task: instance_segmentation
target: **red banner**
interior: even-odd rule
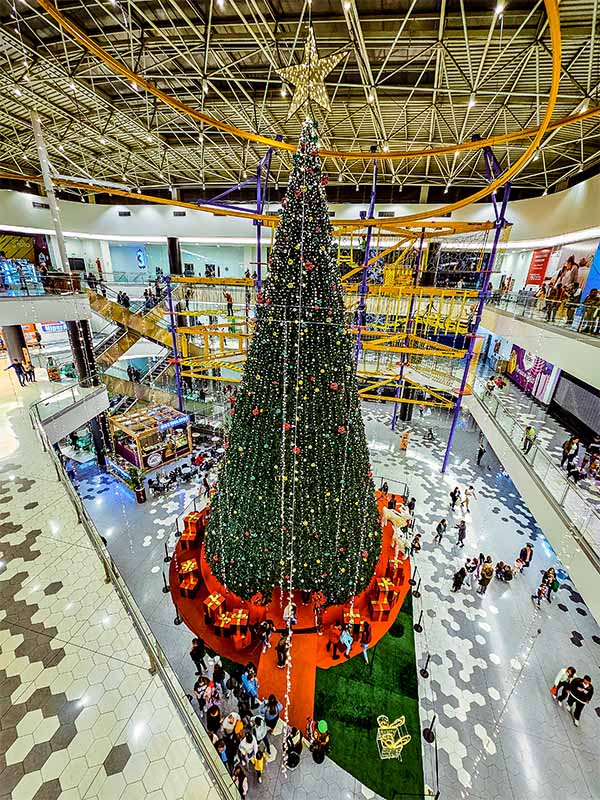
[[[552,251],[552,248],[542,248],[534,251],[530,265],[526,281],[526,285],[541,285],[544,279],[546,271]]]

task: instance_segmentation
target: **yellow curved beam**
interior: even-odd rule
[[[129,68],[123,63],[117,60],[66,17],[48,0],[37,0],[38,4],[52,17],[62,30],[66,32],[111,69],[115,73],[120,75],[182,113],[193,118],[202,123],[241,138],[275,148],[295,152],[295,145],[243,130],[197,110],[160,90],[157,86]],[[470,141],[457,144],[418,150],[379,152],[319,150],[321,156],[356,160],[401,160],[439,156],[479,149],[488,146],[494,146],[526,138],[535,137],[543,125],[505,134],[498,135],[477,141]],[[600,114],[600,107],[581,114],[565,117],[548,126],[543,130],[550,132]],[[550,18],[549,1],[545,0],[546,10]]]
[[[242,138],[282,149],[296,151],[294,145],[245,131],[226,123],[221,122],[198,111],[167,94],[114,58],[61,13],[49,0],[37,0],[38,4],[73,38],[106,64],[114,72],[123,76],[140,88],[144,89],[171,107],[199,121]],[[552,55],[552,81],[544,117],[532,140],[520,158],[501,176],[482,189],[460,200],[435,210],[435,216],[447,214],[482,199],[498,189],[519,172],[535,151],[549,126],[556,102],[560,82],[561,50],[560,20],[557,0],[544,0],[551,40],[550,47]],[[321,151],[321,155],[348,159],[385,158],[399,158],[399,154],[385,153],[379,154],[349,153],[330,151]],[[396,219],[397,224],[405,224],[432,216],[431,212],[420,212]],[[363,220],[363,225],[375,225],[373,220]],[[425,150],[424,155],[435,155],[435,150]],[[478,141],[477,148],[483,147],[486,142]],[[498,143],[497,137],[492,137],[494,143]],[[455,152],[452,148],[443,152]]]

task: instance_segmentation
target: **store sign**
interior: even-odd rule
[[[164,431],[175,427],[187,424],[189,421],[189,416],[185,415],[181,416],[173,419],[163,423],[161,423],[159,427],[160,431]]]
[[[64,322],[59,321],[57,322],[45,322],[41,323],[42,332],[49,333],[59,333],[66,332],[67,328]]]
[[[540,285],[543,283],[550,258],[552,252],[552,248],[542,248],[534,251],[532,257],[526,281],[526,285]]]
[[[160,451],[156,451],[148,456],[147,461],[148,466],[152,468],[159,466],[163,460],[162,454]]]

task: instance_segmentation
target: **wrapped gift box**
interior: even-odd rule
[[[249,614],[247,610],[240,608],[230,611],[231,627],[239,633],[245,633],[248,627]]]
[[[199,578],[199,569],[197,560],[194,558],[180,561],[178,565],[178,572],[180,584],[188,577],[194,576],[192,577]]]
[[[196,549],[200,544],[202,537],[199,531],[186,527],[180,538],[181,551],[183,551]]]
[[[222,613],[225,611],[225,597],[218,593],[213,593],[206,598],[203,602],[205,611],[205,619],[208,624],[214,624]]]
[[[222,637],[229,637],[231,632],[231,618],[228,613],[224,613],[219,616],[214,623],[214,627],[216,635]]]
[[[386,568],[386,577],[390,579],[394,584],[399,585],[404,582],[404,565],[405,561],[401,559],[390,559]]]
[[[180,585],[180,593],[182,597],[190,598],[194,598],[198,590],[199,584],[198,578],[192,575],[190,575],[183,580]]]
[[[199,536],[203,535],[205,528],[205,516],[200,512],[192,512],[184,517],[184,533],[189,532]]]
[[[350,607],[344,607],[343,612],[343,620],[346,625],[348,625],[353,636],[356,636],[360,634],[361,625],[362,621],[360,612],[356,609],[350,610]]]
[[[386,577],[377,579],[377,594],[378,592],[377,600],[381,602],[389,602],[392,598],[395,587],[393,581]]]
[[[381,601],[370,599],[371,614],[373,621],[388,621],[390,610],[390,604],[386,601]]]
[[[233,644],[236,651],[240,651],[250,646],[251,642],[251,634],[249,630],[244,633],[234,633],[231,638]]]

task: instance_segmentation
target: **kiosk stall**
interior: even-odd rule
[[[108,418],[113,451],[107,461],[108,470],[127,485],[136,484],[135,476],[143,476],[192,453],[192,444],[190,418],[185,414],[168,406],[153,405]]]

